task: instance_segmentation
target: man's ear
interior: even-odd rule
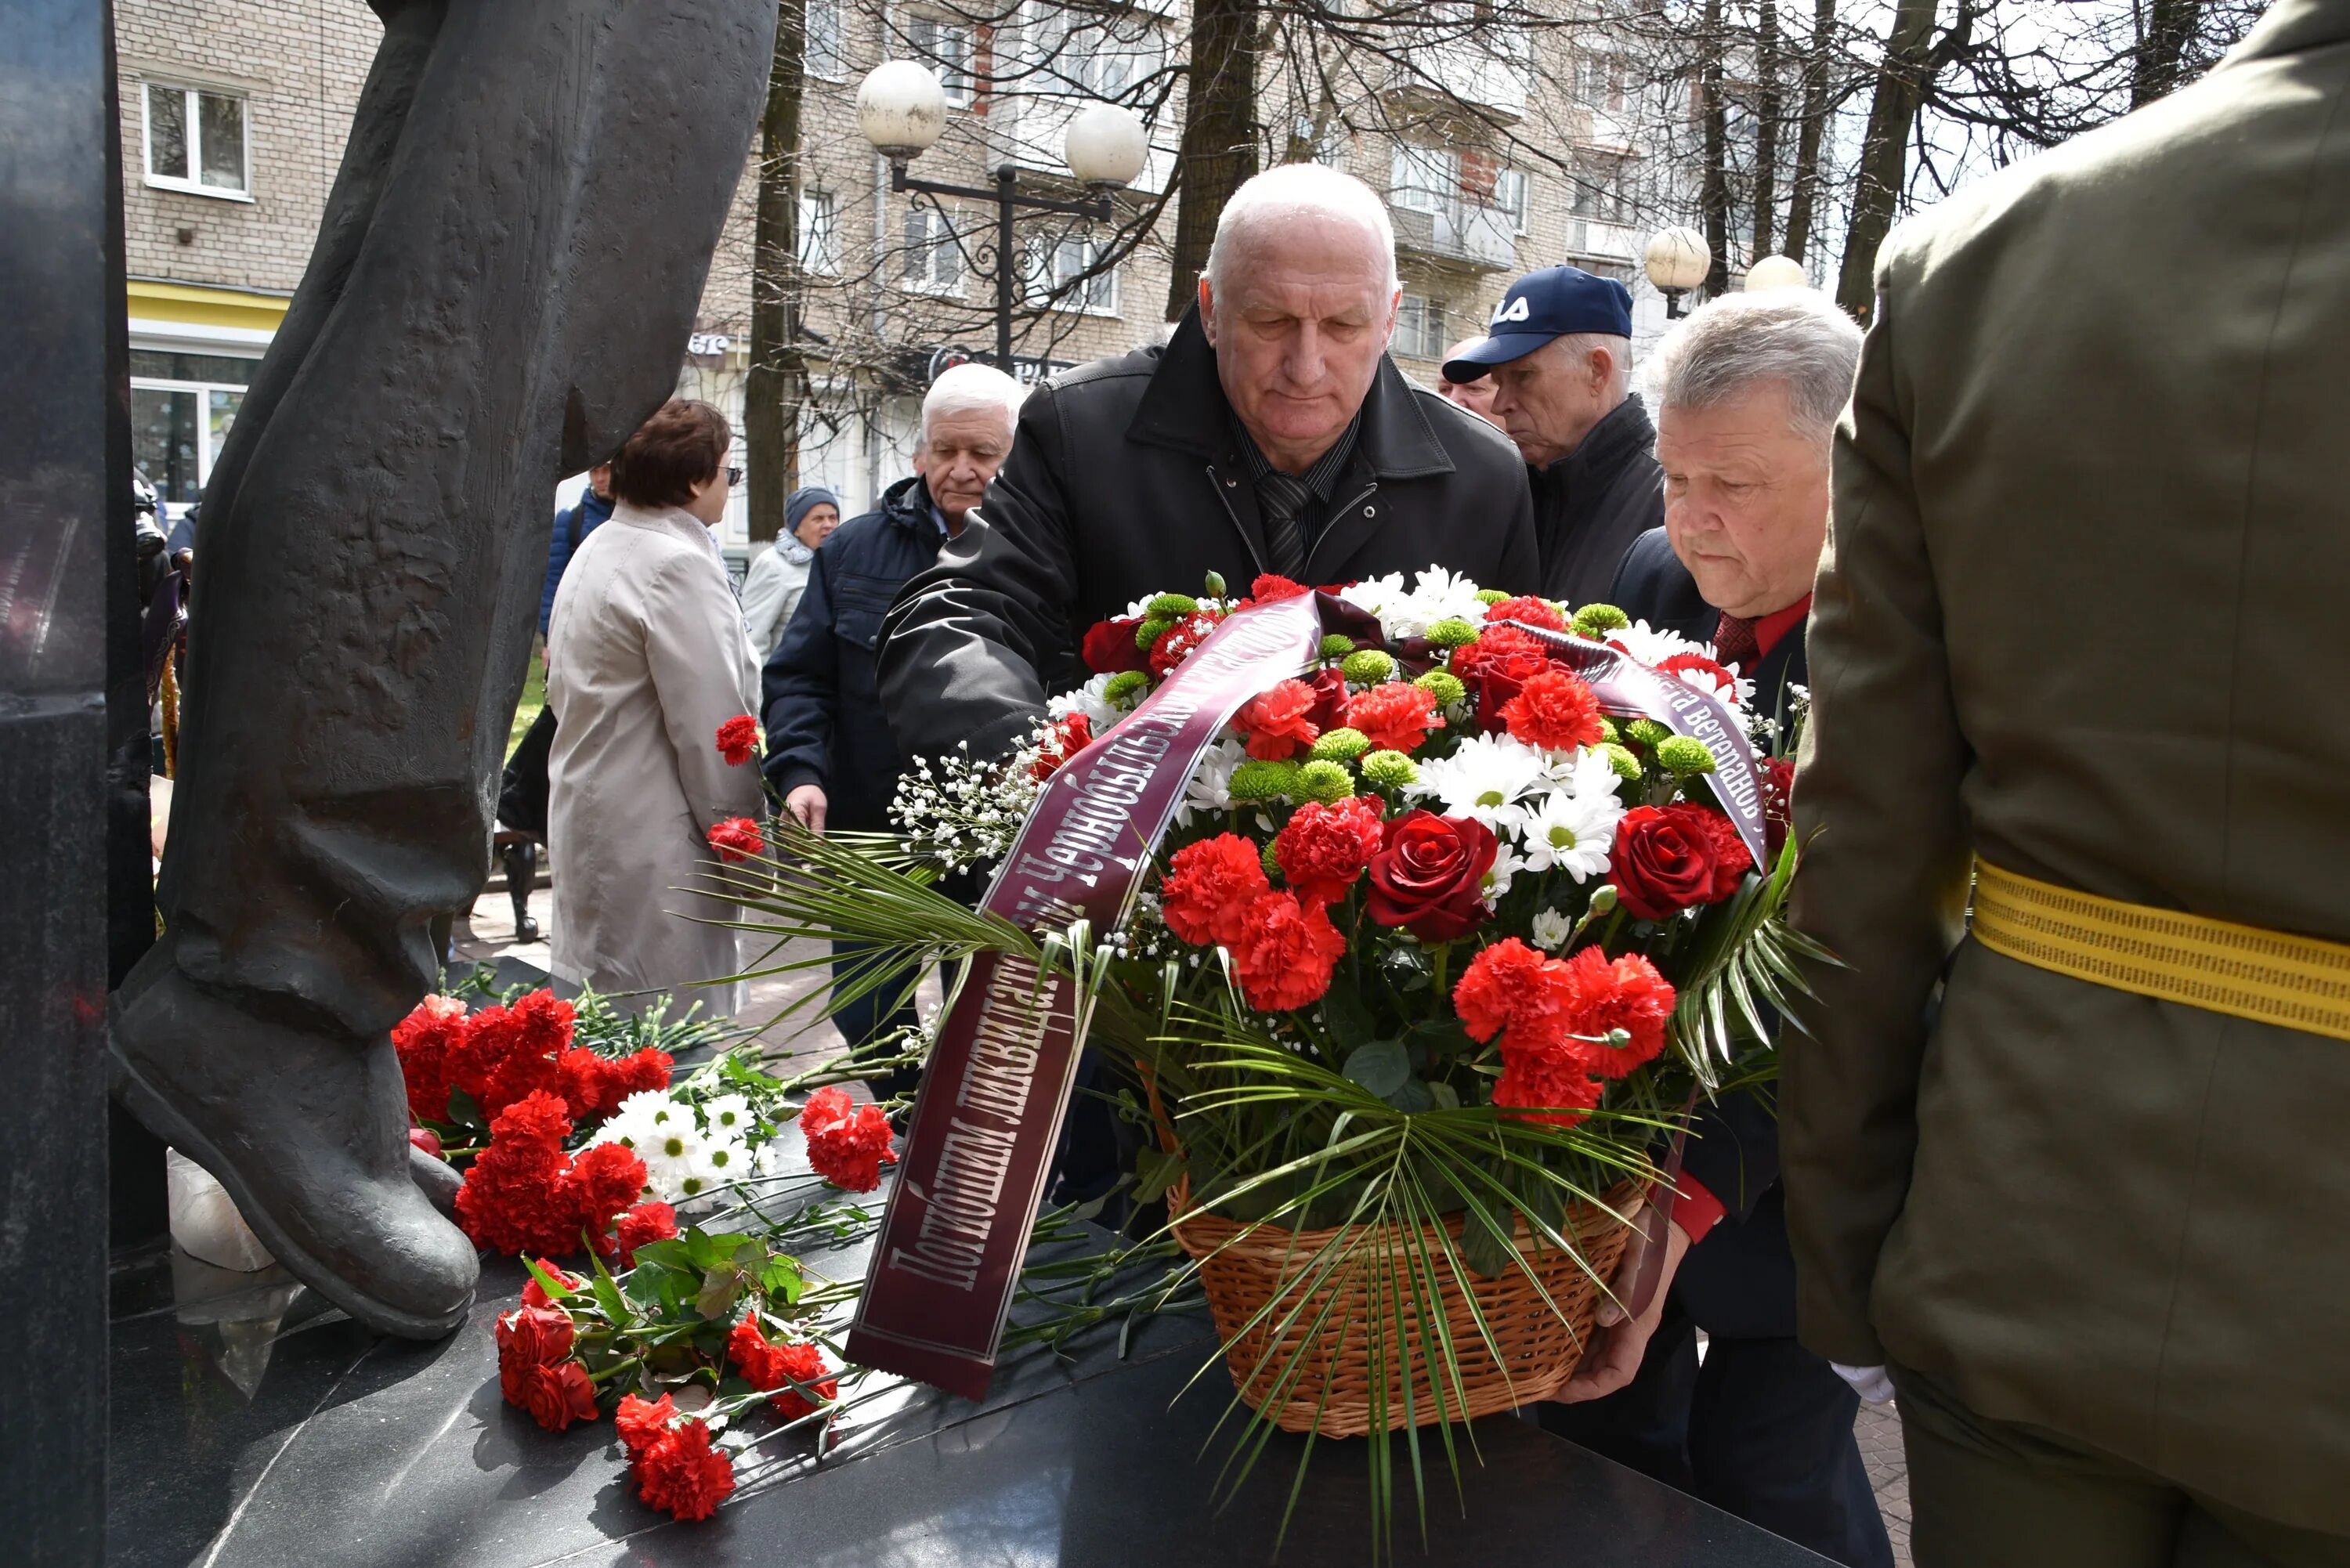
[[[1399,307],[1402,290],[1399,282],[1390,298],[1382,348],[1383,351],[1388,348],[1391,347],[1395,332],[1399,321]]]
[[[1207,339],[1212,348],[1216,342],[1216,326],[1213,306],[1212,287],[1204,271],[1198,279],[1197,298],[1201,326]]]
[[[1588,363],[1592,370],[1594,386],[1603,391],[1613,385],[1617,370],[1617,356],[1614,350],[1603,346],[1591,348],[1588,352]]]

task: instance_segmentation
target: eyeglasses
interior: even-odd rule
[[[741,467],[730,465],[723,470],[730,488],[740,485],[743,477],[743,471]]]

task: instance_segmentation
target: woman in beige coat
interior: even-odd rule
[[[735,909],[687,891],[710,867],[709,828],[731,817],[761,815],[764,800],[756,765],[729,765],[716,749],[715,732],[728,718],[756,711],[757,662],[711,529],[721,520],[733,474],[723,466],[732,436],[725,418],[707,403],[673,400],[631,437],[611,465],[615,511],[580,546],[565,575],[552,609],[548,637],[548,701],[558,719],[550,758],[549,843],[555,882],[553,969],[556,978],[607,992],[680,992],[722,1018],[741,1005],[740,985],[697,989],[696,984],[741,971],[736,931],[707,921],[734,919]]]

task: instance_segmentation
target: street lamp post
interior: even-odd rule
[[[1681,296],[1703,284],[1712,263],[1710,247],[1702,235],[1689,227],[1673,227],[1658,232],[1648,242],[1644,254],[1644,269],[1650,282],[1666,296],[1668,319],[1682,317]]]
[[[1114,105],[1097,104],[1078,114],[1068,126],[1064,146],[1065,162],[1089,194],[1079,201],[1021,193],[1016,166],[1007,162],[996,168],[992,190],[917,179],[909,173],[909,162],[933,145],[943,131],[947,107],[942,87],[931,70],[911,61],[891,61],[876,67],[860,84],[857,102],[861,132],[890,163],[892,191],[995,203],[996,361],[1004,373],[1013,374],[1012,327],[1016,281],[1014,222],[1019,212],[1059,213],[1107,223],[1114,219],[1113,194],[1140,173],[1148,155],[1148,134],[1133,112]]]

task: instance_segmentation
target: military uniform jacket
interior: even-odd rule
[[[1937,1378],[1981,1416],[2053,1428],[2233,1506],[2289,1524],[2350,1534],[2350,1044],[2148,999],[2023,965],[1960,939],[1971,857],[2092,894],[2350,941],[2350,684],[2330,641],[2350,579],[2350,463],[2341,395],[2350,348],[2350,3],[2280,0],[2244,46],[2198,85],[1965,192],[1900,230],[1879,255],[1877,310],[1836,454],[1832,531],[1809,626],[1814,716],[1794,803],[1810,852],[1796,889],[1796,921],[1843,958],[1783,1043],[1783,1155],[1805,1343],[1835,1362],[1905,1366]]]

